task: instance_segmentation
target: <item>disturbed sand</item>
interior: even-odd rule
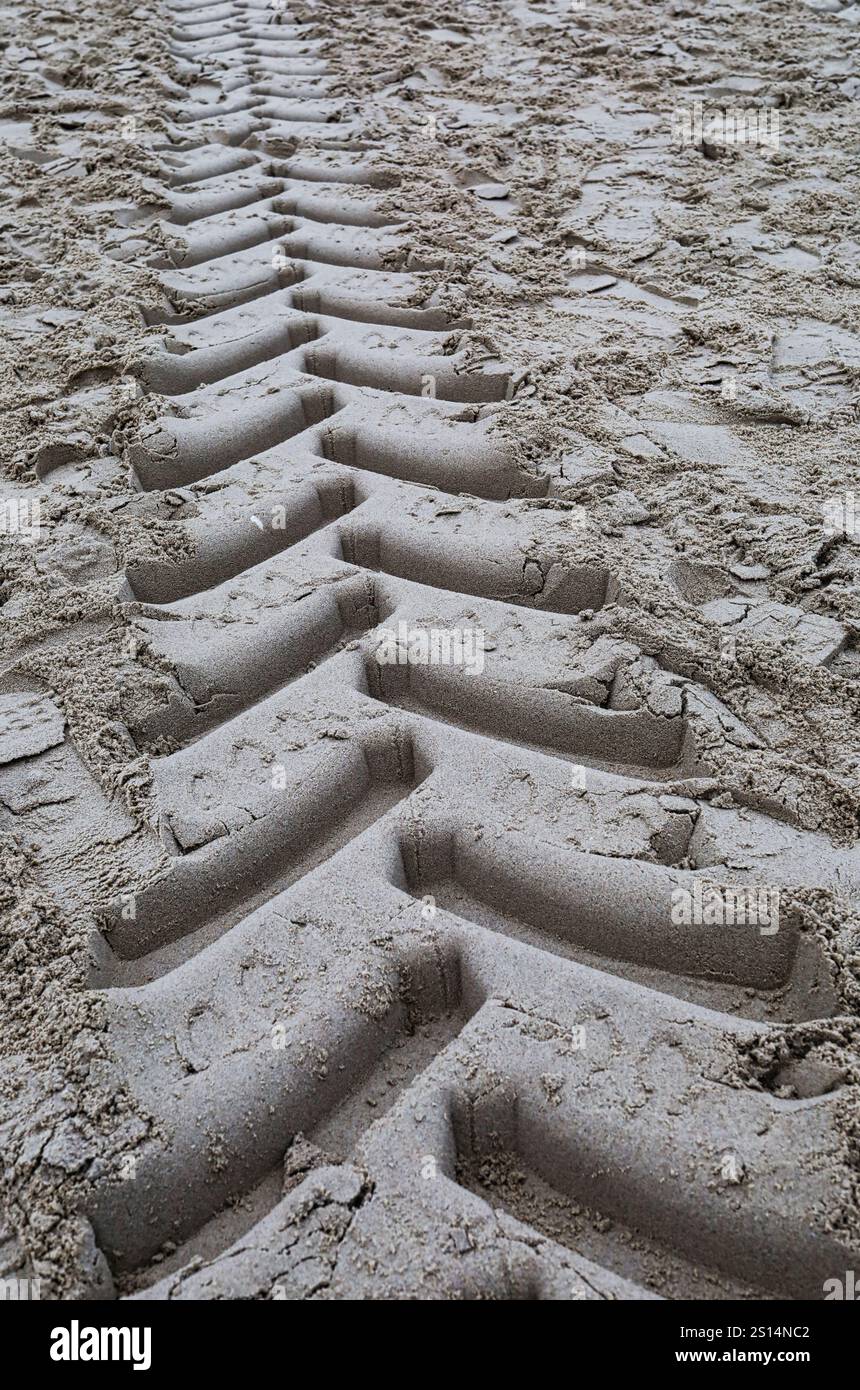
[[[72,5],[2,7],[2,684],[0,688],[0,1276],[33,1279],[58,1298],[816,1298],[856,1263],[860,1241],[860,1052],[858,650],[860,343],[857,130],[859,7],[825,4],[375,4]],[[678,912],[711,885],[764,906],[752,923]]]

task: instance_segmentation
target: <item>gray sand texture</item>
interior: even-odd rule
[[[63,1300],[822,1300],[860,1256],[860,652],[858,648],[860,261],[856,143],[860,7],[831,0],[774,5],[469,0],[464,4],[256,0],[60,3],[37,13],[14,1],[0,13],[3,40],[0,541],[0,1277]]]

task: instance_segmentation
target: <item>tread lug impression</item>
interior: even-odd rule
[[[36,442],[5,475],[17,509],[41,499],[45,549],[12,548],[0,600],[11,634],[0,672],[0,828],[5,865],[0,961],[10,1037],[0,1136],[10,1175],[0,1203],[0,1259],[19,1282],[41,1270],[52,1297],[132,1300],[815,1300],[857,1263],[857,915],[860,890],[856,546],[819,522],[831,467],[846,478],[859,341],[840,286],[857,285],[856,248],[841,222],[850,171],[820,180],[806,145],[826,159],[855,82],[832,53],[839,5],[800,6],[786,22],[811,63],[776,87],[755,7],[633,6],[622,45],[606,8],[503,1],[452,8],[157,0],[116,75],[115,99],[88,90],[91,123],[71,86],[90,61],[50,38],[17,50],[21,93],[39,91],[33,122],[8,116],[18,272],[0,314],[34,345],[14,369],[8,436],[33,428]],[[778,158],[710,139],[670,143],[668,94],[722,111],[728,100],[794,120],[791,152]],[[138,143],[110,167],[81,151],[74,231],[34,225],[27,210],[77,144],[122,119]],[[42,104],[65,122],[57,150],[42,148]],[[54,334],[66,377],[54,402],[46,343]],[[54,265],[61,232],[80,259]],[[108,272],[121,314],[96,290]],[[44,1037],[42,1076],[27,1049]]]

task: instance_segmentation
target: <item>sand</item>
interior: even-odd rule
[[[0,1271],[61,1299],[819,1299],[858,1259],[858,1089],[860,1085],[858,647],[860,246],[856,238],[857,6],[811,5],[395,4],[62,4],[4,7],[2,110],[2,676],[0,680]]]

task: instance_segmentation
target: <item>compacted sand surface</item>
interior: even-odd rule
[[[0,1272],[61,1299],[820,1299],[856,1265],[860,1241],[859,654],[860,279],[856,110],[860,8],[829,0],[801,3],[355,3],[72,4],[2,7],[0,281],[0,617]]]

